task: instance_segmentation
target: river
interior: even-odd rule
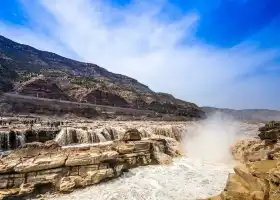
[[[131,169],[129,172],[125,173],[119,178],[100,184],[74,191],[73,193],[64,195],[60,194],[50,196],[46,199],[61,200],[142,200],[191,200],[213,196],[219,194],[225,186],[228,175],[228,173],[232,171],[232,166],[227,164],[202,161],[198,159],[184,158],[177,159],[174,159],[173,165],[163,166],[148,166]]]

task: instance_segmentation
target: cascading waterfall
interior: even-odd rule
[[[0,135],[0,150],[1,152],[11,150],[20,147],[24,145],[26,141],[25,134],[22,132],[17,132],[12,131],[8,132],[1,132]]]
[[[22,132],[20,133],[18,133],[17,136],[17,146],[23,146],[26,142],[26,138],[24,133]]]
[[[111,128],[99,129],[94,129],[96,130],[90,129],[89,130],[70,128],[63,128],[58,134],[55,139],[55,141],[59,143],[62,147],[63,146],[74,144],[86,144],[104,142],[119,139],[120,135],[119,132]]]
[[[87,144],[103,142],[111,141],[121,139],[128,128],[125,129],[120,127],[112,128],[108,127],[104,128],[92,129],[72,128],[68,127],[66,128],[62,128],[54,140],[63,146],[74,144]],[[142,127],[138,128],[142,138],[148,138],[157,135],[169,137],[180,141],[182,137],[182,132],[184,131],[174,126],[162,126],[164,127],[144,128]]]
[[[152,134],[157,135],[159,135],[169,137],[174,139],[178,141],[181,141],[182,137],[182,133],[185,131],[182,129],[177,128],[179,127],[173,126],[164,126],[162,127],[157,127],[153,128]]]

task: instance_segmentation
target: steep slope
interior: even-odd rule
[[[3,91],[4,92],[10,91],[13,87],[13,79],[14,81],[17,77],[17,73],[15,71],[11,70],[6,66],[0,63],[0,95]]]
[[[95,64],[81,62],[66,58],[50,52],[41,51],[29,46],[17,43],[0,35],[0,64],[7,66],[10,70],[14,70],[19,74],[18,78],[14,81],[15,86],[14,90],[19,93],[32,96],[45,97],[55,99],[64,96],[63,99],[70,99],[74,101],[132,108],[152,110],[159,113],[183,116],[193,118],[198,118],[204,116],[204,112],[195,104],[183,101],[175,98],[171,95],[163,93],[158,93],[154,92],[147,86],[130,77],[110,72],[103,68]],[[48,84],[43,81],[37,81],[40,79],[48,80]],[[37,80],[35,84],[33,80]],[[60,94],[56,95],[57,91]]]
[[[276,120],[280,120],[280,111],[275,110],[261,109],[248,109],[238,110],[222,108],[206,107],[201,107],[202,110],[208,115],[213,114],[211,113],[219,112],[224,113],[238,120],[258,120],[263,121]]]

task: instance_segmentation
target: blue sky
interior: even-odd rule
[[[175,96],[202,105],[235,108],[267,108],[280,110],[280,94],[279,90],[280,78],[280,2],[276,0],[207,0],[175,0],[171,1],[161,0],[140,1],[118,0],[84,0],[78,1],[56,0],[2,0],[0,4],[0,34],[21,43],[25,43],[40,49],[54,52],[69,57],[83,61],[95,63],[111,71],[131,76],[148,85],[154,90],[171,93]]]

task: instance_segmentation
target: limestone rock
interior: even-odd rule
[[[235,173],[229,175],[225,189],[217,198],[224,200],[280,200],[280,162],[279,164],[280,156],[280,146],[279,139],[280,123],[276,122],[270,122],[259,129],[260,133],[258,139],[246,139],[237,142],[231,149],[234,157],[246,165],[234,167]]]
[[[61,180],[59,187],[59,191],[63,193],[67,193],[72,192],[75,188],[83,186],[82,185],[82,183],[83,179],[81,177],[77,176],[70,176],[68,177],[63,177]]]
[[[58,143],[52,140],[51,140],[44,143],[38,142],[26,143],[22,148],[12,151],[9,156],[11,157],[14,155],[16,156],[20,154],[22,158],[23,157],[29,157],[41,155],[46,154],[50,154],[55,153],[61,150],[61,148]]]
[[[260,134],[257,136],[259,136],[261,140],[267,140],[273,142],[277,142],[278,138],[279,140],[280,132],[280,122],[279,122],[272,121],[268,123],[263,127],[259,128]]]
[[[115,149],[116,147],[116,151],[120,153],[120,154],[124,154],[133,153],[135,148],[135,145],[132,143],[124,143],[120,142],[116,145]]]
[[[99,182],[107,179],[112,178],[114,177],[114,173],[113,169],[103,169],[101,170],[100,170],[88,172],[88,176],[85,179],[83,183],[84,186],[87,186],[99,183]]]
[[[0,190],[0,200],[3,200],[8,198],[6,197],[11,197],[15,196],[19,194],[20,190],[19,188],[16,188],[12,189]]]
[[[149,139],[133,141],[114,141],[107,143],[94,145],[90,147],[77,147],[61,148],[55,141],[51,141],[44,143],[33,143],[25,145],[22,149],[15,150],[0,160],[0,189],[0,195],[19,195],[24,196],[34,193],[42,193],[46,191],[52,191],[55,189],[64,193],[71,192],[76,188],[88,186],[120,176],[123,171],[136,167],[152,164],[168,164],[172,162],[172,156],[177,155],[174,150],[168,150],[175,148],[177,141],[173,138],[168,143],[167,138],[158,138],[156,139]],[[11,188],[18,188],[15,193],[6,192],[5,194],[2,191],[7,191]]]
[[[21,184],[20,189],[19,195],[20,193],[20,195],[24,195],[31,194],[34,190],[35,188],[33,183],[28,183],[26,184]]]
[[[244,200],[276,200],[280,199],[280,182],[278,176],[279,167],[276,160],[263,160],[261,161],[253,162],[247,165],[236,167],[234,169],[235,173],[229,175],[226,186],[224,190],[220,196],[221,200],[237,199]]]
[[[151,146],[150,142],[144,141],[136,141],[132,144],[134,144],[134,152],[149,152],[151,147]]]
[[[64,166],[66,160],[68,156],[64,154],[60,154],[56,155],[44,155],[33,158],[28,159],[21,163],[15,166],[14,169],[17,172],[22,173],[31,172],[49,169],[56,168]]]
[[[115,151],[105,151],[107,152],[103,152],[100,157],[100,161],[101,161],[116,160],[119,155],[119,153]]]
[[[11,159],[7,158],[2,158],[4,159],[0,159],[0,174],[12,172],[13,171],[15,166],[19,164],[21,162],[20,158],[15,158]]]
[[[77,153],[73,155],[69,156],[65,164],[67,166],[78,166],[87,165],[96,164],[100,163],[101,155],[102,154],[94,153],[80,152],[82,153]]]

